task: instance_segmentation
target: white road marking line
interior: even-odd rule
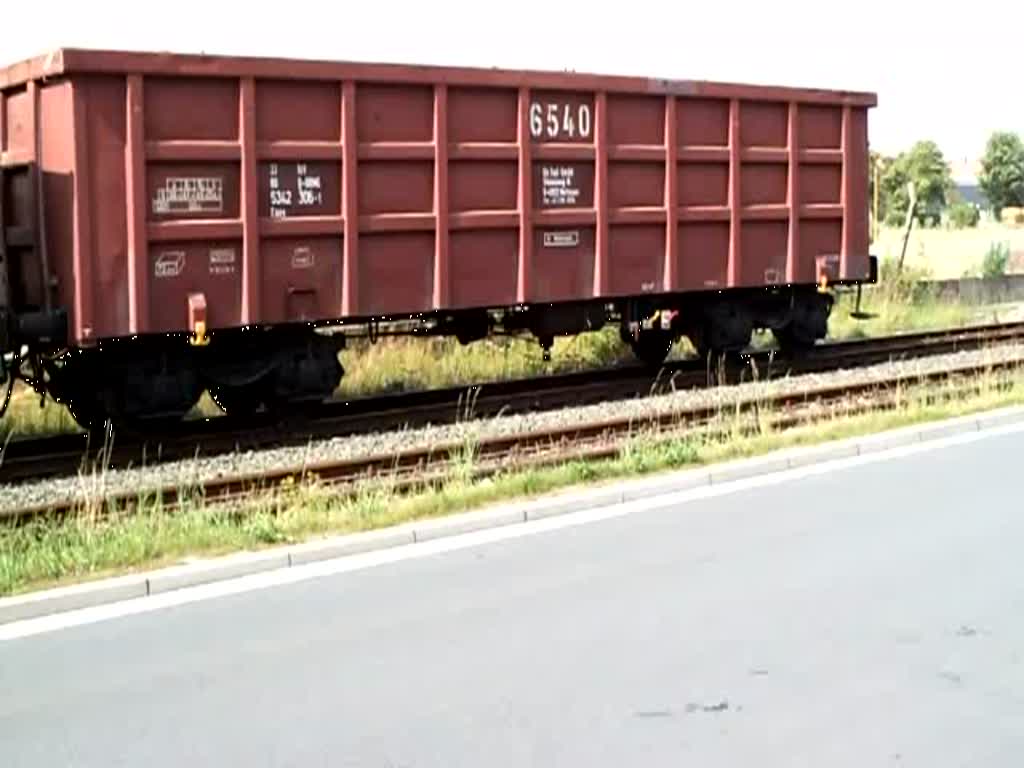
[[[131,600],[11,623],[0,627],[0,641],[22,638],[221,597],[228,596],[445,553],[505,540],[578,526],[695,501],[793,481],[813,476],[916,455],[1024,431],[1024,422],[970,432],[853,457],[838,459],[716,485],[705,486],[524,523],[520,523],[433,540],[246,576]]]

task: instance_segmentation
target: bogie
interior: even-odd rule
[[[272,411],[329,398],[344,373],[338,357],[338,340],[309,332],[270,333],[245,337],[229,334],[202,347],[190,345],[187,339],[174,337],[143,339],[72,351],[47,364],[47,388],[56,401],[63,403],[83,428],[99,429],[108,421],[117,427],[134,430],[154,421],[180,421],[198,402],[204,390],[228,414],[247,414],[263,408]]]

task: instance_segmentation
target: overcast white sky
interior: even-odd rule
[[[255,3],[178,0],[169,3],[119,2],[112,0],[51,0],[47,2],[9,2],[3,12],[4,35],[0,35],[0,61],[8,62],[64,46],[449,64],[586,70],[611,73],[873,90],[880,98],[869,125],[872,148],[896,152],[920,138],[933,138],[951,159],[979,156],[989,132],[998,128],[1024,132],[1024,2],[987,0],[951,3],[948,15],[937,2],[894,0],[855,0],[846,4],[795,0],[764,2],[656,2],[636,0],[609,5],[614,13],[594,13],[594,3],[526,0],[506,4],[450,0],[335,2],[270,0],[271,13],[254,10]]]

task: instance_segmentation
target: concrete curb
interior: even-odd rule
[[[549,494],[539,499],[507,502],[484,510],[256,552],[246,552],[208,560],[192,561],[153,571],[68,586],[0,599],[0,624],[145,597],[187,587],[263,572],[432,540],[471,532],[543,519],[696,488],[727,483],[849,457],[863,455],[1024,422],[1024,408],[1016,407],[811,446],[783,449],[770,454],[635,480],[619,480],[604,486]]]

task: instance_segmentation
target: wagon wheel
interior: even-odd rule
[[[782,351],[788,354],[802,354],[815,347],[816,341],[812,333],[808,333],[800,324],[789,323],[784,327],[772,330],[773,335]]]
[[[674,342],[674,338],[671,332],[657,329],[641,330],[636,339],[630,339],[629,343],[635,356],[647,366],[652,367],[660,366],[668,355]]]
[[[105,411],[94,399],[87,396],[73,398],[65,404],[68,411],[74,420],[85,430],[92,433],[98,433],[104,430],[108,417]]]

